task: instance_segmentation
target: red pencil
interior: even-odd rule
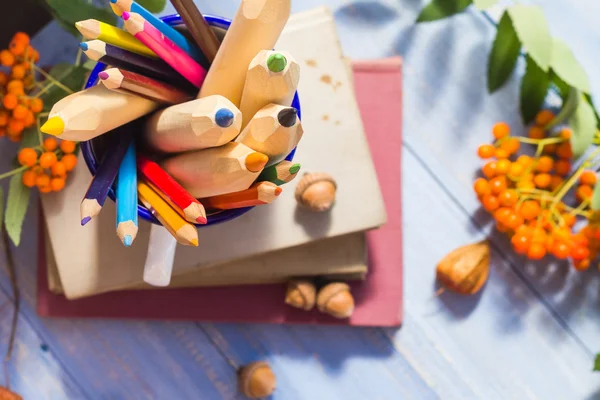
[[[203,199],[202,202],[208,207],[225,210],[268,204],[275,200],[281,193],[282,189],[272,182],[264,181],[265,182],[260,182],[243,191],[215,196]]]
[[[192,196],[165,171],[157,164],[142,155],[138,154],[137,161],[138,171],[142,174],[153,189],[176,211],[189,222],[201,224],[206,224],[207,220],[204,206],[196,199]]]

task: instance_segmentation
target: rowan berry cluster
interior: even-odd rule
[[[60,143],[54,138],[46,138],[41,147],[29,148],[24,148],[19,151],[18,156],[18,160],[21,165],[27,168],[22,176],[22,183],[29,188],[36,187],[41,193],[58,192],[64,188],[68,172],[74,169],[77,163],[77,156],[74,154],[77,146],[75,142],[69,141],[61,141]]]
[[[600,251],[600,221],[590,209],[590,203],[597,180],[596,172],[590,169],[587,161],[573,173],[571,164],[573,156],[570,141],[572,131],[567,127],[551,132],[544,129],[555,116],[549,111],[544,109],[537,115],[535,125],[529,128],[528,137],[512,136],[508,125],[502,122],[495,124],[492,131],[495,141],[491,144],[482,144],[477,151],[479,157],[487,161],[481,169],[483,177],[475,179],[474,189],[482,205],[495,218],[497,230],[508,234],[511,238],[512,247],[516,252],[536,261],[550,255],[560,259],[570,259],[577,270],[586,270]],[[535,145],[535,154],[527,155],[523,143]]]
[[[7,136],[12,142],[19,142],[22,138],[24,129],[36,125],[37,115],[45,108],[42,99],[27,95],[36,88],[35,75],[35,64],[39,59],[39,53],[30,44],[30,38],[26,33],[18,32],[13,37],[7,49],[0,51],[0,63],[5,69],[0,72],[0,136]]]

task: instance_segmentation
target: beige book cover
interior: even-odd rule
[[[292,16],[276,48],[291,52],[301,65],[300,94],[305,135],[298,148],[295,160],[303,165],[303,170],[328,172],[336,178],[338,185],[337,205],[327,214],[313,213],[297,206],[293,193],[296,181],[284,186],[283,194],[271,205],[258,207],[234,221],[199,229],[200,246],[196,248],[179,247],[176,254],[174,276],[273,251],[302,245],[315,241],[376,228],[386,222],[386,216],[382,198],[347,68],[339,43],[331,12],[324,7]],[[115,233],[114,204],[109,199],[101,215],[84,227],[79,226],[79,204],[89,184],[90,175],[82,162],[73,175],[68,187],[60,193],[42,197],[50,239],[65,295],[69,298],[77,298],[141,284],[150,224],[140,221],[140,232],[132,248],[127,249],[120,245]]]

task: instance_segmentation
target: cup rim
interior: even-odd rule
[[[220,211],[207,215],[207,223],[203,225],[195,224],[197,228],[205,227],[236,219],[249,211],[255,207],[244,208]],[[99,164],[93,147],[91,144],[92,139],[80,143],[82,153],[85,162],[91,174],[95,175]],[[231,23],[230,19],[225,18],[208,14],[203,15],[209,25],[221,28],[227,30]],[[92,87],[98,82],[98,74],[108,66],[103,63],[97,63],[90,75],[85,85],[85,89]],[[137,209],[137,213],[140,218],[157,225],[162,225],[151,213],[147,208],[138,202]],[[159,19],[172,26],[182,25],[183,21],[179,14],[167,15]],[[301,118],[301,108],[298,93],[296,92],[291,106],[298,110],[298,117]],[[116,198],[113,184],[109,191],[108,197],[115,202]],[[296,147],[284,160],[292,161],[296,151]]]

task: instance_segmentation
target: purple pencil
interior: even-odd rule
[[[94,217],[100,213],[113,183],[116,178],[121,163],[133,138],[132,130],[130,126],[129,129],[117,129],[111,133],[112,137],[107,147],[108,150],[101,162],[80,206],[81,222],[82,227]]]
[[[89,59],[115,67],[138,73],[146,76],[170,83],[176,86],[194,91],[194,87],[174,69],[161,59],[146,57],[106,43],[100,40],[91,40],[91,41],[80,43],[79,46]]]

